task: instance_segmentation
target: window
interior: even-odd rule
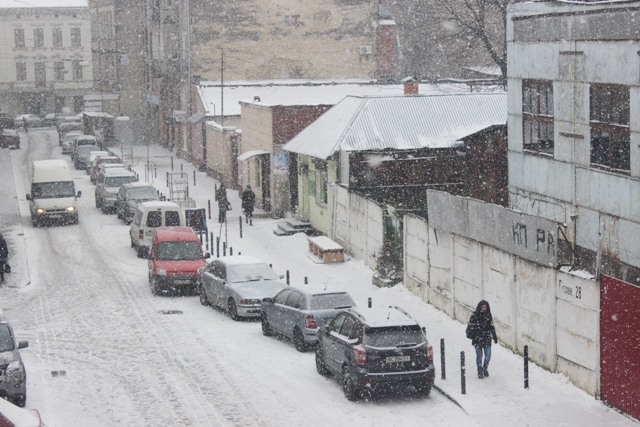
[[[175,211],[166,211],[165,214],[165,226],[169,227],[170,226],[179,226],[181,225],[180,220],[180,216],[179,212]]]
[[[71,47],[76,48],[80,48],[81,46],[81,29],[79,28],[71,28]]]
[[[14,34],[15,48],[25,48],[25,36],[24,29],[14,29]]]
[[[347,316],[345,313],[339,313],[330,324],[328,328],[330,332],[340,333],[340,330]]]
[[[355,318],[348,316],[342,326],[340,334],[344,336],[351,340],[359,339],[362,333],[362,326]]]
[[[63,39],[62,28],[53,28],[52,31],[52,39],[53,47],[56,48],[62,48],[63,46]]]
[[[162,212],[160,211],[152,211],[148,213],[146,225],[147,227],[154,228],[162,226]]]
[[[46,85],[46,74],[45,63],[43,62],[38,62],[34,64],[35,76],[35,86],[38,87],[45,87]]]
[[[73,98],[74,112],[78,113],[84,110],[84,100],[83,96],[74,96]]]
[[[525,150],[541,153],[553,155],[554,141],[553,93],[553,86],[551,81],[539,81],[523,80],[523,146]]]
[[[316,199],[317,204],[327,205],[328,190],[328,186],[327,169],[324,170],[320,170],[316,172],[317,176],[318,188],[317,192]]]
[[[65,97],[57,96],[55,96],[54,101],[55,114],[56,113],[62,113],[64,108],[66,104],[66,100]]]
[[[20,62],[16,63],[16,80],[19,81],[26,81],[27,79],[27,67],[25,62]]]
[[[274,303],[284,305],[288,297],[291,293],[292,291],[288,289],[286,289],[277,294],[274,300]]]
[[[82,62],[78,60],[74,60],[73,62],[72,60],[72,76],[73,80],[82,80],[83,78],[83,73],[81,63]]]
[[[44,48],[44,29],[42,28],[36,28],[33,30],[34,38],[34,47],[37,48]]]
[[[64,62],[60,61],[56,62],[54,62],[54,80],[56,80],[60,81],[64,80],[65,69],[64,66]]]
[[[297,293],[298,292],[293,292],[289,297],[285,305],[294,309],[300,309],[301,307],[301,298],[302,298],[301,294]]]
[[[595,84],[590,86],[590,122],[591,144],[591,164],[618,170],[630,171],[630,133],[629,129],[630,115],[630,91],[628,86]]]
[[[316,198],[316,171],[314,170],[310,170],[308,174],[308,182],[309,196]]]

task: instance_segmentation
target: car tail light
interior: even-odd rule
[[[139,240],[143,240],[144,236],[144,232],[143,230],[139,230]]]
[[[430,344],[427,348],[427,356],[428,360],[433,360],[433,348]]]
[[[317,327],[314,316],[312,315],[307,315],[305,319],[305,327],[309,329],[316,329]]]
[[[366,351],[363,347],[359,346],[357,346],[353,348],[356,363],[361,365],[366,363],[367,358]]]

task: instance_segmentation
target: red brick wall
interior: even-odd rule
[[[389,79],[395,76],[396,37],[395,31],[396,29],[395,25],[379,25],[376,29],[376,49],[377,71],[377,77]]]
[[[280,145],[285,144],[313,122],[331,107],[330,105],[306,106],[302,104],[297,106],[278,106],[273,108],[273,145]]]

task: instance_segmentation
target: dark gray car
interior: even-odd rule
[[[264,298],[261,311],[262,332],[266,336],[276,334],[291,338],[297,350],[303,352],[316,345],[316,330],[330,321],[338,314],[348,308],[356,306],[349,294],[342,290],[326,285],[306,285],[297,289],[292,287],[283,290],[273,298]]]
[[[5,397],[17,406],[24,407],[26,403],[26,370],[18,350],[29,346],[27,341],[21,341],[16,345],[15,338],[12,329],[1,309],[0,311],[0,396]]]
[[[126,184],[120,187],[115,204],[116,213],[118,218],[123,220],[126,224],[130,224],[132,221],[138,205],[143,202],[150,201],[159,200],[158,194],[156,188],[151,184],[139,182],[135,182]]]

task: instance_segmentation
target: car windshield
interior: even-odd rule
[[[106,177],[105,182],[105,187],[118,187],[118,188],[125,184],[133,182],[137,182],[137,178],[134,176],[117,176],[115,177]]]
[[[131,188],[127,191],[127,195],[129,199],[142,200],[157,200],[158,196],[156,190],[152,187],[141,187],[137,188]]]
[[[80,146],[77,151],[78,155],[85,156],[89,156],[91,152],[91,151],[95,151],[96,148],[99,148],[94,145],[83,145],[85,146]]]
[[[156,260],[169,260],[173,261],[192,260],[198,260],[202,259],[202,254],[199,242],[162,242],[158,244],[156,255]]]
[[[409,326],[401,326],[374,328],[371,328],[366,331],[364,344],[373,347],[394,347],[406,345],[416,345],[424,342],[424,337],[421,330],[418,325],[413,325]]]
[[[329,294],[315,295],[311,297],[310,304],[310,310],[326,310],[340,308],[345,308],[352,307],[354,303],[350,296],[346,293],[337,293],[333,294]]]
[[[266,264],[246,264],[244,265],[235,265],[227,267],[227,278],[230,283],[237,283],[264,280],[277,280],[278,276],[273,269]]]
[[[3,352],[10,351],[15,349],[15,345],[8,326],[7,324],[0,324],[0,353]]]
[[[32,184],[32,198],[58,198],[75,197],[75,189],[73,181],[63,181],[61,182],[56,182],[36,183]]]

